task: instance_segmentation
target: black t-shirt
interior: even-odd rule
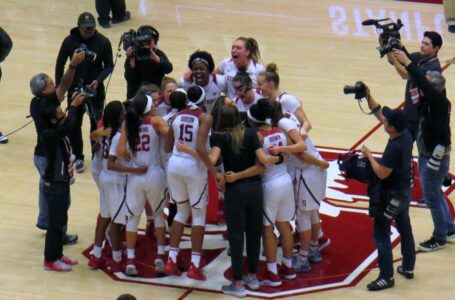
[[[412,94],[417,92],[417,88],[412,79],[407,81],[405,92],[405,102],[404,109],[406,112],[410,121],[414,121],[415,122],[419,120],[418,111],[418,107],[419,103],[415,97],[413,102],[413,98]],[[417,52],[410,54],[410,59],[421,69],[424,74],[428,71],[436,71],[441,72],[441,68],[439,60],[436,56],[428,59],[423,58],[420,53]]]
[[[411,166],[413,141],[410,132],[406,129],[397,137],[388,141],[386,148],[380,162],[382,166],[393,169],[391,173],[387,178],[383,180],[387,187],[394,189],[399,189],[407,192],[410,188],[411,180]]]
[[[30,105],[30,115],[32,116],[37,134],[37,143],[34,151],[34,155],[39,156],[44,156],[44,152],[41,143],[41,136],[45,128],[45,127],[42,121],[41,114],[41,110],[42,104],[45,100],[47,103],[51,103],[56,105],[60,105],[60,101],[57,97],[56,92],[55,92],[47,96],[37,96],[32,99]]]
[[[243,146],[239,154],[235,154],[231,147],[229,134],[223,133],[212,133],[210,140],[211,147],[217,147],[221,149],[221,155],[223,162],[225,172],[231,171],[235,172],[239,172],[244,170],[250,167],[255,165],[256,161],[256,156],[255,151],[262,147],[255,130],[248,128],[244,128]],[[250,179],[260,179],[259,175]]]

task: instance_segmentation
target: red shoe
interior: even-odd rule
[[[126,264],[125,270],[125,274],[129,276],[137,276],[138,274],[138,273],[134,259],[127,259]]]
[[[273,273],[268,270],[267,271],[264,278],[261,282],[261,286],[262,285],[273,287],[276,287],[281,286],[282,282],[279,276],[278,275]]]
[[[294,273],[294,269],[292,267],[288,267],[284,264],[281,264],[279,271],[279,276],[286,279],[291,280],[295,279],[297,277],[295,271]]]
[[[76,259],[65,256],[62,256],[59,260],[65,264],[72,266],[77,265],[78,263],[78,261]]]
[[[43,266],[45,270],[49,270],[59,272],[65,272],[72,271],[72,267],[58,260],[54,262],[52,262],[44,261],[44,262]]]
[[[154,220],[150,221],[148,221],[146,227],[146,236],[152,239],[155,239],[155,227]]]
[[[329,237],[324,234],[324,235],[319,238],[318,241],[319,246],[319,251],[321,251],[330,245],[331,241]]]
[[[95,270],[100,268],[104,268],[107,266],[106,261],[102,256],[99,258],[98,258],[93,255],[91,255],[89,260],[88,265],[91,269]]]
[[[206,280],[206,276],[202,273],[201,269],[193,265],[195,264],[191,263],[187,273],[187,277],[190,278],[197,280],[204,281]]]
[[[165,266],[164,267],[164,272],[166,275],[173,276],[179,276],[181,275],[181,271],[178,268],[176,264],[176,263],[173,262],[171,258],[168,258],[168,260]]]
[[[124,264],[124,260],[117,262],[113,260],[113,261],[110,262],[108,266],[108,270],[113,273],[120,272],[124,272],[125,268]]]

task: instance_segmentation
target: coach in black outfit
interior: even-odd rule
[[[159,32],[152,26],[145,25],[138,28],[137,33],[139,35],[151,37],[149,41],[143,43],[141,47],[150,49],[150,58],[145,60],[138,60],[133,52],[131,47],[127,49],[126,54],[127,57],[125,63],[125,74],[124,74],[127,84],[127,98],[129,99],[134,96],[142,84],[154,84],[161,87],[161,82],[165,74],[171,73],[173,69],[173,65],[168,59],[166,55],[162,50],[158,49],[157,44],[159,40]]]
[[[112,47],[109,40],[95,29],[96,25],[95,19],[92,14],[85,12],[78,17],[78,27],[71,29],[70,35],[65,38],[62,44],[57,58],[55,72],[56,84],[58,85],[62,78],[65,64],[72,56],[75,50],[81,47],[81,44],[86,45],[88,49],[96,54],[95,59],[86,58],[77,69],[74,78],[73,82],[68,92],[68,103],[70,103],[72,94],[79,83],[91,88],[96,89],[96,96],[88,101],[87,104],[91,118],[90,132],[96,129],[96,122],[101,118],[105,96],[105,90],[103,82],[113,70],[113,60]],[[82,172],[84,168],[83,141],[81,128],[83,117],[85,110],[84,105],[78,108],[77,126],[69,135],[74,154],[76,157],[75,166],[77,172]]]
[[[368,284],[367,288],[371,291],[394,287],[393,270],[393,260],[390,236],[391,223],[395,219],[396,227],[401,237],[401,252],[403,256],[402,266],[397,267],[397,271],[407,279],[412,279],[415,263],[415,245],[409,215],[409,205],[411,198],[411,172],[413,140],[408,128],[408,119],[405,111],[401,109],[391,109],[387,107],[382,108],[372,97],[368,88],[366,88],[366,96],[370,108],[378,119],[383,123],[385,132],[390,136],[382,157],[378,163],[369,150],[365,145],[362,149],[363,154],[367,157],[378,180],[370,184],[369,188],[370,206],[370,214],[374,219],[373,237],[378,251],[378,262],[380,273],[377,279]],[[372,192],[373,184],[376,188],[376,192]]]

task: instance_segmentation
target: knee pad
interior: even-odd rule
[[[165,227],[165,222],[163,210],[159,210],[159,211],[154,212],[154,219],[155,227]]]
[[[129,216],[126,225],[126,230],[132,232],[137,232],[139,223],[140,221],[141,216],[139,214],[138,216],[134,215],[133,216]]]
[[[297,228],[298,232],[306,231],[311,229],[311,211],[309,211],[297,210]]]
[[[203,207],[198,209],[197,208],[193,208],[191,209],[192,215],[192,226],[205,226],[206,222],[206,206]]]
[[[186,224],[186,223],[191,212],[191,210],[189,202],[187,201],[188,202],[181,203],[177,203],[177,212],[174,218],[174,221],[178,221],[179,223]]]

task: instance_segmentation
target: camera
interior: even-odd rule
[[[87,46],[85,44],[81,44],[76,50],[77,54],[78,53],[84,52],[85,53],[85,57],[86,59],[94,61],[96,59],[96,55],[98,55],[94,52],[89,50]]]
[[[135,58],[140,61],[143,60],[150,60],[150,50],[147,44],[151,42],[154,38],[154,36],[150,34],[144,34],[136,32],[133,28],[131,30],[123,34],[121,38],[123,44],[123,48],[125,51],[130,47],[132,48],[132,52]]]
[[[366,87],[364,83],[360,81],[357,81],[354,86],[350,86],[346,85],[343,90],[344,94],[353,94],[355,95],[355,99],[360,100],[365,97],[366,97]]]
[[[388,18],[384,19],[369,19],[362,22],[362,26],[371,26],[371,25],[375,26],[377,31],[379,35],[379,42],[380,46],[377,48],[379,52],[381,57],[382,57],[393,49],[398,48],[400,44],[399,41],[401,37],[399,31],[403,26],[403,24],[399,18],[396,23],[393,22]],[[382,23],[385,21],[391,21],[388,23]]]
[[[91,88],[85,85],[84,86],[83,80],[76,85],[75,90],[78,93],[83,93],[84,95],[84,100],[89,100],[95,97],[96,95],[96,90],[95,88]]]

